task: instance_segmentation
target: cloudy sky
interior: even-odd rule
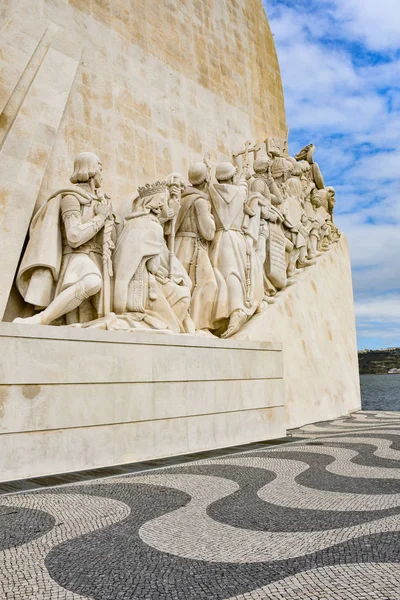
[[[310,141],[317,146],[315,157],[323,172],[326,184],[332,185],[337,189],[336,222],[349,239],[351,249],[359,344],[360,348],[376,348],[400,345],[400,0],[264,0],[276,44],[282,72],[290,137],[290,151],[292,155]]]

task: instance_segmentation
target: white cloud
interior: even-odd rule
[[[330,3],[333,5],[332,13],[336,21],[340,23],[342,33],[353,40],[359,40],[365,44],[370,49],[379,51],[392,50],[397,50],[399,46],[400,30],[400,13],[398,0],[334,0]]]
[[[397,336],[397,344],[400,344],[400,214],[400,63],[395,51],[400,50],[400,0],[300,0],[295,4],[288,0],[267,0],[267,11],[277,47],[284,85],[292,154],[311,140],[317,145],[316,159],[320,164],[327,184],[334,185],[337,191],[337,223],[349,239],[352,257],[354,285],[360,331],[376,337],[389,319]],[[367,52],[362,53],[354,42],[364,45]]]
[[[373,299],[365,301],[356,302],[355,309],[356,307],[356,314],[359,319],[365,322],[372,321],[381,321],[389,323],[398,323],[400,326],[400,294],[395,295],[385,296],[378,296]]]

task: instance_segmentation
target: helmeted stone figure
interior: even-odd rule
[[[272,278],[286,278],[285,249],[285,241],[281,235],[281,230],[279,225],[282,221],[282,216],[278,208],[282,204],[283,200],[279,189],[275,183],[270,173],[271,159],[266,155],[255,160],[253,164],[254,173],[254,177],[250,180],[249,185],[251,194],[260,194],[264,199],[265,204],[261,210],[260,217],[260,229],[256,252],[263,267],[263,274],[265,299],[269,302],[271,297],[275,295],[277,291],[269,276],[272,272]],[[276,248],[276,229],[282,238],[282,245]],[[279,260],[279,249],[282,248],[281,256],[282,260],[282,265]]]
[[[246,179],[242,178],[237,185],[233,182],[238,169],[228,162],[224,162],[217,166],[215,175],[218,182],[210,187],[211,210],[216,222],[216,233],[210,248],[210,259],[213,266],[218,288],[215,303],[213,318],[213,329],[223,337],[228,337],[236,332],[247,319],[251,317],[260,306],[263,299],[263,283],[254,246],[250,237],[244,233],[243,225],[245,214],[245,206],[248,196],[248,185]]]
[[[89,321],[104,313],[109,308],[104,306],[105,298],[101,293],[104,282],[104,268],[110,260],[113,243],[114,222],[110,199],[106,196],[102,196],[99,191],[102,180],[102,165],[100,160],[94,153],[82,152],[75,158],[74,171],[70,179],[72,185],[53,194],[46,203],[36,214],[31,223],[29,240],[17,275],[16,284],[25,301],[41,311],[33,316],[23,319],[15,319],[27,323],[48,325],[58,320],[65,315],[65,323],[70,324]]]
[[[321,251],[325,251],[329,249],[329,245],[330,225],[329,226],[330,216],[327,209],[327,199],[325,189],[319,190],[314,188],[311,193],[311,201],[314,211],[315,217],[320,227],[319,233],[318,250]]]
[[[312,178],[312,171],[311,166],[306,160],[301,160],[299,163],[302,170],[301,183],[302,183],[304,207],[307,218],[307,222],[304,222],[304,225],[308,231],[308,249],[307,256],[308,260],[315,260],[320,254],[317,248],[320,237],[320,224],[315,213],[315,210],[311,202],[311,195],[316,186]]]
[[[295,246],[291,239],[294,226],[290,219],[290,207],[289,203],[290,191],[286,183],[292,169],[292,164],[286,158],[280,157],[275,157],[271,166],[271,174],[280,192],[282,200],[278,210],[281,216],[273,228],[273,234],[274,246],[271,245],[271,271],[270,278],[279,291],[294,282],[288,278],[293,277],[296,271],[295,268],[296,258],[294,251]],[[284,275],[282,274],[283,264],[285,264]]]
[[[191,185],[186,187],[181,195],[181,204],[177,218],[176,229],[175,254],[186,270],[192,282],[190,315],[197,329],[211,329],[213,325],[212,316],[217,289],[217,285],[213,269],[208,255],[209,243],[213,240],[215,233],[215,221],[212,215],[208,193],[210,177],[209,170],[205,163],[199,162],[191,166],[188,176]]]
[[[291,261],[293,272],[296,267],[305,267],[315,262],[307,260],[308,242],[308,230],[306,226],[308,219],[304,208],[303,189],[301,179],[303,171],[302,172],[301,164],[289,156],[289,160],[292,164],[292,170],[286,184],[289,191],[289,195],[287,199],[288,213],[288,217],[293,227],[288,232],[289,239],[292,241],[294,247],[292,253]]]

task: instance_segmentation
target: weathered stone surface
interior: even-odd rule
[[[149,332],[123,333],[3,323],[0,327],[0,352],[2,356],[0,378],[0,479],[7,480],[105,466],[228,446],[284,436],[285,430],[281,344],[244,342],[160,334]]]
[[[252,340],[269,339],[283,341],[284,373],[287,427],[297,427],[307,423],[319,421],[360,408],[360,396],[356,336],[349,252],[346,239],[343,235],[339,242],[332,245],[329,251],[319,258],[317,264],[308,268],[305,273],[298,276],[297,283],[277,297],[275,304],[269,306],[267,310],[244,325],[240,333],[236,334],[235,338]]]

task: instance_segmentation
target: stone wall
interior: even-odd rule
[[[186,174],[188,165],[208,151],[214,161],[230,158],[233,151],[241,148],[246,139],[261,141],[268,135],[285,137],[287,132],[281,79],[272,35],[260,0],[35,0],[3,0],[0,10],[0,226],[4,263],[0,281],[0,318],[3,317],[15,273],[34,208],[42,205],[50,194],[68,182],[74,157],[83,150],[93,151],[102,158],[104,167],[104,190],[112,195],[114,208],[128,206],[137,186],[177,171]],[[12,306],[18,305],[18,298],[13,289]],[[11,309],[10,320],[16,315]]]
[[[176,336],[144,332],[124,333],[81,331],[70,328],[43,327],[1,323],[0,328],[0,382],[0,472],[2,481],[124,463],[236,445],[284,436],[285,428],[281,345]]]
[[[284,291],[266,311],[250,320],[235,337],[239,339],[260,340],[279,340],[283,343],[285,400],[287,428],[299,427],[305,424],[335,418],[361,408],[356,332],[349,247],[343,234],[338,243],[332,245],[329,251],[319,258],[317,264],[306,269],[305,273],[299,275],[297,283]]]
[[[205,151],[210,151],[215,158],[230,158],[233,150],[243,145],[245,139],[262,140],[268,135],[286,136],[285,110],[279,68],[272,35],[260,0],[70,0],[4,0],[0,23],[3,27],[0,46],[3,58],[2,71],[1,110],[22,74],[31,53],[50,23],[56,27],[57,51],[80,60],[51,155],[40,195],[41,201],[67,178],[75,155],[84,148],[98,153],[104,161],[105,186],[117,202],[134,191],[137,185],[166,175],[173,170],[186,173],[189,161],[201,159]],[[26,157],[21,149],[17,158],[34,162],[34,157]]]

